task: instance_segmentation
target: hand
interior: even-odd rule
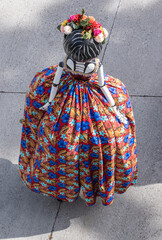
[[[112,107],[117,115],[119,119],[119,120],[125,124],[127,124],[127,119],[124,113],[123,113],[118,109],[116,105]]]
[[[48,108],[50,104],[48,101],[46,104],[39,108],[39,110],[42,110],[47,111]]]

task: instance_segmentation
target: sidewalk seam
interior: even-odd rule
[[[119,10],[120,6],[122,0],[119,0],[118,3],[114,17],[110,30],[108,37],[108,39],[106,45],[104,49],[100,63],[102,64],[104,59],[105,54],[110,41],[111,36],[115,23],[116,18]]]
[[[162,97],[162,95],[153,95],[141,94],[137,95],[139,94],[129,94],[129,96],[134,97]],[[26,92],[11,92],[13,91],[10,92],[0,91],[0,94],[26,94]]]
[[[55,224],[60,210],[61,204],[63,202],[60,202],[59,205],[55,218],[53,224],[50,234],[48,238],[48,240],[52,240],[52,236],[55,229],[53,228],[55,228]]]

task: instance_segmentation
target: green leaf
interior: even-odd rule
[[[57,26],[57,28],[60,32],[61,30],[60,29],[61,25],[61,24]]]
[[[79,29],[79,26],[77,25],[72,21],[71,24],[72,28],[75,29]]]
[[[79,26],[77,25],[76,24],[75,29],[79,29]]]
[[[86,10],[82,9],[82,15],[84,15],[85,11]]]
[[[83,8],[82,10],[82,14],[81,18],[82,18],[85,12]]]
[[[102,44],[105,44],[105,38],[102,42]]]
[[[84,27],[88,25],[89,24],[88,21],[89,23],[89,18],[85,19],[80,22],[80,25]]]
[[[90,30],[86,32],[82,37],[82,38],[87,39],[91,39],[92,37],[92,31]]]

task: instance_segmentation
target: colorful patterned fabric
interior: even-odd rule
[[[120,110],[127,116],[127,124],[121,123],[99,87],[97,73],[93,74],[91,78],[87,80],[79,80],[74,78],[68,71],[64,70],[59,84],[57,94],[46,112],[38,109],[48,101],[52,84],[58,64],[45,69],[35,75],[30,85],[29,90],[26,95],[19,162],[19,172],[22,179],[26,186],[35,192],[69,202],[77,201],[81,187],[82,189],[86,205],[91,206],[95,204],[97,195],[101,198],[104,206],[112,204],[114,197],[114,193],[120,194],[125,192],[130,186],[136,184],[138,172],[137,163],[137,154],[135,128],[135,122],[133,114],[132,106],[128,92],[125,86],[120,80],[105,74],[105,82],[115,101]]]

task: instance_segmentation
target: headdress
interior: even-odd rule
[[[105,42],[105,37],[106,39],[108,37],[108,33],[106,29],[102,27],[102,25],[96,21],[94,17],[90,16],[88,17],[83,13],[85,13],[84,9],[82,9],[82,14],[71,15],[68,19],[63,22],[57,27],[60,31],[66,35],[68,35],[74,31],[75,30],[77,30],[81,29],[82,31],[80,32],[82,36],[80,36],[84,39],[92,39],[98,43],[100,43],[104,44]]]

